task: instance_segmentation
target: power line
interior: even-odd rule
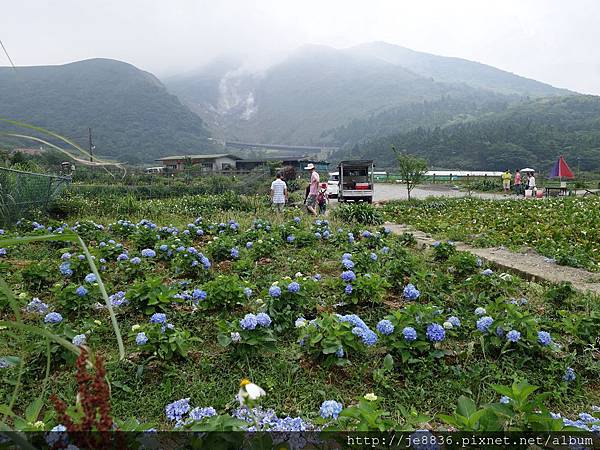
[[[1,39],[0,40],[0,45],[2,48],[10,63],[12,67],[12,68],[16,70],[16,68],[13,62],[4,45]]]

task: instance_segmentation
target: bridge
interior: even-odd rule
[[[298,152],[320,153],[324,151],[328,152],[338,150],[340,147],[328,146],[311,146],[295,145],[277,144],[255,143],[232,141],[224,141],[224,145],[227,147],[245,150],[252,149],[261,149],[280,150]]]

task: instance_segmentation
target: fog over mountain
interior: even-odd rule
[[[219,59],[194,73],[164,79],[166,87],[202,118],[216,136],[233,140],[273,143],[310,144],[337,144],[328,132],[353,120],[364,119],[399,107],[443,100],[469,100],[470,104],[465,108],[474,110],[491,102],[510,103],[530,98],[573,94],[572,92],[475,62],[423,53],[382,42],[374,42],[344,49],[313,45],[302,46],[280,62],[261,72],[250,72],[239,61]]]

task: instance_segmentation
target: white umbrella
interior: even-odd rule
[[[535,172],[535,170],[531,168],[523,168],[525,169],[521,169],[520,172]]]

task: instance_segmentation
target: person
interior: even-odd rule
[[[324,215],[326,212],[328,202],[327,185],[326,183],[322,183],[317,196],[317,203],[319,207],[319,214]]]
[[[519,169],[515,170],[514,181],[514,185],[515,193],[517,196],[521,194],[521,175]]]
[[[532,171],[529,175],[528,180],[528,190],[529,188],[532,192],[532,195],[534,195],[536,190],[536,182],[535,177],[533,172]]]
[[[271,187],[271,200],[274,207],[277,212],[282,212],[286,203],[288,199],[288,193],[287,184],[282,179],[282,175],[280,171],[276,175],[276,179],[272,182]]]
[[[306,200],[306,206],[308,211],[315,216],[317,215],[316,206],[316,201],[318,193],[319,187],[320,178],[317,172],[313,163],[309,163],[305,168],[305,170],[308,170],[310,174],[310,180],[308,196]]]
[[[503,183],[503,187],[505,194],[508,194],[510,190],[510,184],[512,176],[508,169],[507,168],[501,177]]]

